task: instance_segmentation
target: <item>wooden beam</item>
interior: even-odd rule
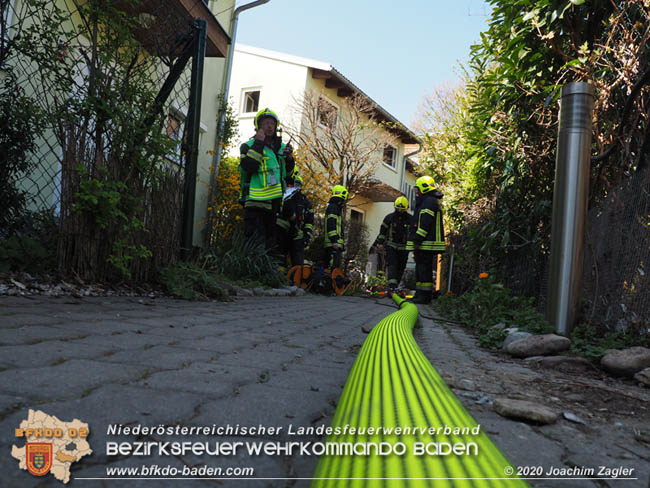
[[[328,71],[320,70],[321,69],[312,68],[312,78],[317,79],[327,79],[325,80],[332,78],[332,74]]]
[[[325,83],[326,88],[336,89],[345,87],[345,84],[339,80],[338,80],[334,78],[330,78],[332,79],[327,79]]]
[[[344,98],[351,96],[355,93],[354,92],[351,88],[347,87],[343,87],[338,89],[337,94],[339,97]]]

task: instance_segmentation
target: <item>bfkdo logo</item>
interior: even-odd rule
[[[26,451],[26,460],[27,470],[32,474],[36,476],[42,476],[48,473],[52,466],[52,443],[26,443],[25,447]]]
[[[67,422],[62,421],[41,411],[29,410],[27,419],[22,421],[19,427],[15,429],[15,437],[26,441],[23,447],[12,445],[12,456],[19,461],[19,467],[35,476],[43,476],[50,473],[56,478],[64,483],[68,483],[70,479],[70,465],[93,452],[87,440],[89,433],[88,424],[84,423],[77,419]]]

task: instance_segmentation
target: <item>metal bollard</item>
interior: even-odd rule
[[[550,323],[555,326],[558,333],[568,335],[573,327],[580,298],[582,286],[584,235],[588,198],[593,106],[593,86],[585,82],[568,83],[562,88],[560,100],[560,114],[553,199],[552,227],[549,284],[546,316]]]

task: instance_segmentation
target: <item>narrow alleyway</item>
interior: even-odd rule
[[[2,485],[10,487],[61,486],[52,476],[37,478],[20,469],[10,454],[12,444],[22,445],[13,433],[32,408],[67,421],[78,419],[89,424],[92,454],[72,466],[72,486],[117,486],[114,481],[80,479],[107,477],[107,467],[140,467],[144,465],[253,467],[257,478],[311,478],[318,458],[298,455],[249,455],[242,451],[233,456],[158,455],[144,456],[107,456],[106,442],[165,441],[317,441],[318,435],[298,433],[299,429],[329,423],[346,377],[366,336],[361,327],[370,327],[393,310],[389,300],[337,297],[308,296],[285,298],[247,298],[228,303],[215,303],[143,298],[1,298],[0,305],[0,429]],[[465,330],[434,319],[430,308],[425,306],[415,336],[420,347],[471,413],[514,465],[557,467],[597,465],[634,467],[638,482],[624,481],[624,486],[647,486],[650,473],[650,451],[634,438],[634,429],[648,431],[650,394],[632,384],[605,378],[596,372],[560,373],[540,369],[479,349]],[[491,403],[499,395],[532,399],[574,414],[585,422],[585,426],[562,419],[555,424],[540,427],[502,418],[492,410]],[[109,425],[266,427],[264,434],[220,436],[121,435],[108,432]],[[308,486],[308,481],[265,480],[259,481],[186,481],[193,486],[232,484],[239,486]],[[612,484],[574,481],[567,482],[536,482],[533,486],[612,486]],[[120,486],[152,486],[149,480],[120,481]],[[157,481],[155,486],[180,486],[179,480]]]

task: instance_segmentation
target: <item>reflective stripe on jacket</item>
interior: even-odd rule
[[[240,198],[247,206],[256,206],[253,201],[266,201],[282,197],[286,185],[285,181],[286,171],[284,158],[280,156],[271,148],[260,141],[252,139],[240,146],[241,155],[239,168],[241,177]],[[258,168],[254,171],[246,171],[246,168]],[[285,145],[281,145],[278,152],[282,152]]]
[[[435,190],[431,192],[418,197],[406,249],[409,250],[414,250],[414,244],[419,244],[419,250],[427,251],[444,252],[446,248],[442,215],[442,211],[439,202],[443,194]]]

